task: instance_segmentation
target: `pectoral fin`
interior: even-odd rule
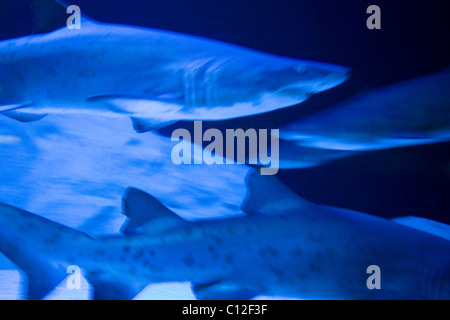
[[[16,103],[0,105],[0,112],[5,112],[28,107],[32,105],[32,102],[28,101],[25,102],[17,103]]]
[[[40,114],[29,112],[25,110],[16,108],[15,110],[1,112],[1,115],[2,114],[10,118],[17,120],[21,122],[30,122],[39,120],[47,116],[47,114]]]
[[[28,282],[27,298],[31,300],[38,300],[42,299],[54,289],[67,275],[66,271],[58,268],[49,263],[42,262],[37,259],[37,261],[33,261],[34,256],[33,258],[28,258],[27,264],[22,266],[25,271],[27,276]]]
[[[262,293],[257,287],[248,285],[225,281],[219,281],[207,284],[192,284],[192,289],[197,299],[202,300],[248,300]]]
[[[179,112],[182,107],[178,99],[167,96],[157,96],[149,94],[115,93],[106,93],[92,96],[85,100],[89,102],[98,102],[105,103],[110,110],[117,113],[127,114],[131,116],[133,127],[138,133],[142,133],[161,128],[169,125],[183,118]]]
[[[118,279],[112,280],[108,280],[93,276],[90,281],[94,288],[93,299],[96,300],[130,300],[134,298],[141,291],[145,288],[145,285],[128,282],[122,282]]]
[[[92,102],[102,102],[107,104],[107,105],[112,111],[137,115],[138,114],[157,115],[166,114],[164,115],[172,114],[181,109],[181,105],[179,99],[166,96],[148,94],[132,93],[105,93],[88,97],[85,101]]]
[[[156,119],[152,119],[140,118],[131,117],[132,123],[134,130],[138,133],[144,133],[150,131],[159,129],[168,126],[172,124],[177,121],[168,121]]]
[[[30,101],[25,101],[25,102],[0,105],[0,113],[6,116],[22,122],[27,122],[36,121],[44,118],[47,114],[34,113],[27,109],[33,106],[33,103]]]

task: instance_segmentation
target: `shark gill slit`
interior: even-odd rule
[[[214,60],[209,60],[209,61],[191,65],[185,69],[183,79],[184,87],[185,105],[190,107],[210,105],[213,101],[214,94],[210,89],[210,83],[213,78],[214,71],[213,67],[214,63]]]

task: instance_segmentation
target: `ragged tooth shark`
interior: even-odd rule
[[[322,149],[310,147],[304,147],[296,143],[296,141],[291,140],[279,139],[278,146],[278,159],[272,158],[271,166],[276,162],[279,169],[295,169],[316,167],[354,155],[359,152],[338,150]],[[248,163],[260,166],[268,167],[268,165],[261,162],[258,158],[258,154],[250,154],[249,157]],[[269,148],[265,149],[261,149],[266,153]],[[273,153],[273,145],[270,149]],[[272,139],[275,137],[272,134]]]
[[[123,235],[94,238],[80,232],[11,206],[0,204],[0,222],[5,228],[0,229],[0,250],[25,272],[28,278],[28,298],[41,299],[65,278],[68,266],[77,265],[92,285],[94,299],[131,299],[149,283],[170,282],[191,282],[193,291],[198,299],[247,299],[260,295],[270,295],[317,299],[364,299],[379,298],[450,299],[450,226],[411,217],[392,221],[357,212],[318,205],[303,200],[272,176],[262,176],[252,170],[247,179],[248,194],[242,206],[247,215],[214,220],[186,221],[168,210],[164,205],[140,190],[129,188],[123,197],[123,211],[129,217],[122,229]],[[377,288],[370,287],[368,269],[378,266],[380,281]]]
[[[348,78],[349,72],[347,68],[328,64],[281,57],[211,40],[164,31],[121,25],[112,25],[95,22],[82,14],[81,29],[70,29],[66,27],[66,5],[63,1],[41,0],[34,3],[35,32],[50,31],[48,24],[62,19],[64,23],[55,31],[0,42],[0,113],[21,121],[33,121],[53,113],[92,113],[131,117],[136,131],[143,132],[167,125],[178,120],[221,120],[263,113],[300,103],[312,95],[339,85]]]
[[[408,80],[372,91],[358,96],[305,118],[299,119],[280,128],[280,137],[286,140],[290,140],[302,147],[307,147],[331,150],[348,151],[350,156],[353,152],[401,147],[450,141],[450,67],[441,72]]]

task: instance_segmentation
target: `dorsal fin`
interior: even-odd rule
[[[32,14],[33,20],[32,24],[33,34],[46,33],[58,30],[67,26],[67,21],[70,16],[67,12],[67,8],[71,5],[63,0],[32,0]],[[83,14],[81,16],[81,22],[82,24],[86,22],[93,21],[92,19],[88,18]]]
[[[258,170],[250,169],[247,175],[246,179],[247,195],[241,207],[242,211],[248,214],[260,213],[261,214],[282,214],[287,212],[298,211],[311,203],[303,199],[286,186],[274,176],[261,175]]]
[[[438,236],[445,239],[450,240],[450,226],[446,224],[424,218],[412,216],[405,216],[407,217],[402,217],[391,219],[393,221],[400,224],[416,229]]]
[[[187,222],[181,218],[172,211],[163,205],[160,201],[148,194],[138,189],[130,187],[126,190],[122,200],[122,207],[123,213],[129,218],[122,227],[121,232],[125,234],[144,233],[155,233],[163,232],[182,225]]]

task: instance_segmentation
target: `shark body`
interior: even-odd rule
[[[381,88],[358,96],[312,115],[290,123],[280,128],[280,137],[304,147],[341,151],[344,156],[347,151],[349,156],[355,152],[394,148],[450,141],[450,69],[441,72],[408,80]]]
[[[0,113],[21,121],[33,121],[53,113],[92,113],[113,116],[130,116],[137,131],[142,132],[161,127],[178,120],[221,120],[257,114],[297,104],[307,99],[311,95],[334,87],[347,79],[349,69],[333,65],[280,57],[212,40],[170,32],[129,26],[103,24],[84,18],[80,30],[63,27],[54,31],[0,42]],[[45,9],[63,1],[44,0],[35,5],[35,18],[37,22],[47,16],[41,13]],[[56,13],[67,18],[64,6]]]
[[[261,177],[253,172],[247,180],[248,196],[242,208],[248,215],[215,220],[187,221],[174,214],[152,197],[136,189],[129,188],[124,196],[123,209],[128,219],[122,229],[123,235],[95,239],[85,234],[8,205],[0,204],[0,222],[4,227],[0,232],[0,250],[20,267],[28,275],[28,298],[41,299],[65,278],[68,265],[78,265],[94,289],[94,299],[131,299],[148,284],[161,282],[190,281],[196,297],[200,299],[248,299],[258,295],[279,295],[311,299],[369,299],[374,298],[397,299],[448,299],[450,292],[450,258],[449,227],[435,222],[425,223],[427,232],[416,229],[414,217],[395,222],[352,211],[322,206],[307,202],[294,194],[273,177]],[[368,267],[374,265],[379,266],[381,273],[381,288],[373,291],[367,287]]]

